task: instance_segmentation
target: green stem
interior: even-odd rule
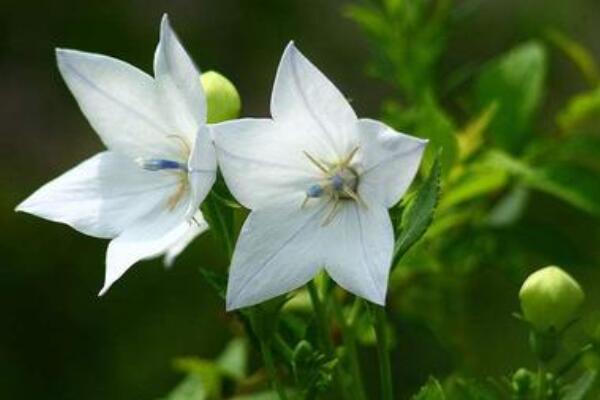
[[[276,334],[274,337],[274,344],[275,348],[280,355],[288,362],[291,363],[293,360],[293,351],[281,336],[280,334]]]
[[[352,377],[352,381],[351,383],[354,388],[354,397],[362,400],[366,398],[361,373],[355,334],[352,326],[356,318],[356,314],[358,311],[360,301],[357,297],[353,306],[350,318],[348,321],[343,314],[342,309],[337,301],[333,300],[332,302],[334,311],[341,328],[344,344],[345,347],[348,353],[348,359],[350,366]]]
[[[317,320],[317,328],[321,343],[324,349],[326,354],[330,359],[335,357],[333,344],[327,328],[328,326],[325,313],[325,310],[314,281],[307,282],[307,287],[316,316]]]
[[[586,353],[594,349],[594,345],[590,343],[580,349],[564,364],[559,368],[556,374],[557,378],[562,376],[572,369],[581,359]]]
[[[373,306],[375,317],[375,328],[377,343],[377,347],[381,377],[380,378],[381,382],[382,400],[393,400],[393,394],[391,368],[390,358],[388,348],[388,342],[386,326],[386,319],[385,310],[382,306]]]
[[[332,339],[328,331],[328,326],[324,305],[319,295],[318,290],[314,282],[315,281],[308,281],[307,287],[313,308],[316,315],[317,323],[317,328],[322,348],[324,349],[326,356],[330,359],[334,359],[336,356]],[[335,380],[338,386],[338,390],[342,393],[343,398],[348,399],[353,397],[348,391],[343,379],[340,369],[336,367],[335,375],[336,379]]]
[[[216,225],[215,231],[221,233],[221,238],[223,241],[228,260],[231,260],[234,246],[233,233],[233,227],[229,226],[223,215],[223,207],[216,195],[211,192],[208,197],[206,202],[208,207],[210,210],[210,216],[212,216],[212,224]],[[228,212],[231,210],[226,208]]]
[[[546,398],[547,387],[546,370],[544,363],[540,362],[538,365],[537,380],[537,387],[536,400],[545,400]]]
[[[288,400],[284,389],[281,384],[277,378],[275,366],[273,359],[272,353],[269,345],[265,341],[261,339],[260,342],[260,346],[266,370],[274,390],[276,391],[280,399],[281,400]]]

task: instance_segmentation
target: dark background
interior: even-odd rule
[[[184,355],[215,356],[230,336],[222,303],[198,274],[198,266],[224,267],[224,258],[210,234],[203,235],[178,259],[174,269],[166,272],[159,261],[143,262],[131,269],[102,299],[95,296],[103,282],[105,242],[82,235],[67,227],[13,212],[14,207],[39,186],[103,148],[58,75],[54,57],[54,47],[67,47],[111,55],[150,71],[161,14],[167,12],[182,41],[202,70],[216,69],[227,75],[237,86],[243,101],[244,116],[268,116],[268,100],[275,69],[285,44],[291,39],[351,98],[359,115],[378,117],[381,100],[390,89],[364,74],[370,49],[354,23],[341,15],[346,1],[305,0],[95,1],[1,1],[0,11],[0,399],[154,399],[166,393],[181,377],[171,368],[171,359]],[[593,0],[482,0],[462,25],[453,28],[440,70],[448,72],[465,60],[481,62],[548,26],[562,29],[600,55],[600,2]],[[467,283],[461,328],[470,345],[461,350],[461,367],[476,376],[508,373],[515,362],[531,362],[525,351],[524,332],[509,316],[517,307],[518,281],[489,269]],[[439,351],[439,338],[427,336],[417,329],[404,331],[399,327],[400,359],[395,360],[398,387],[403,394],[422,383],[429,375],[449,370],[455,356]],[[559,60],[551,64],[547,104],[552,108],[553,98],[582,89],[583,83],[570,64]],[[573,272],[589,286],[598,280],[598,275],[583,269]]]

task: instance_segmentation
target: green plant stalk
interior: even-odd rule
[[[273,388],[277,393],[280,399],[281,400],[288,400],[284,389],[278,379],[276,373],[275,365],[273,359],[272,353],[270,347],[263,338],[260,338],[260,346],[263,359],[268,376]]]
[[[319,335],[319,339],[327,357],[331,359],[335,358],[336,356],[332,340],[327,329],[328,326],[324,306],[321,300],[316,286],[313,280],[312,280],[307,283],[307,288],[317,319],[317,330]],[[344,399],[353,398],[346,389],[339,368],[336,368],[335,378],[339,390]]]
[[[594,349],[594,345],[590,343],[580,349],[564,364],[559,368],[556,374],[556,378],[563,376],[575,366],[581,359],[586,353]]]
[[[355,398],[362,400],[366,399],[366,397],[361,373],[355,334],[354,333],[353,327],[346,319],[338,302],[334,299],[332,299],[333,309],[340,326],[345,347],[348,353],[348,358],[350,365]],[[360,303],[355,301],[351,312],[357,312],[356,309]]]
[[[373,308],[375,320],[374,324],[375,328],[377,347],[381,377],[380,375],[382,400],[393,400],[393,391],[390,358],[388,348],[388,341],[386,327],[386,319],[385,308],[374,304]]]
[[[315,312],[317,320],[317,328],[321,343],[326,354],[330,359],[335,357],[333,345],[331,338],[327,331],[327,322],[324,307],[315,284],[312,280],[307,283],[307,287],[313,308]]]
[[[208,207],[212,210],[211,214],[215,217],[213,222],[219,226],[218,231],[222,231],[222,238],[224,246],[228,260],[231,260],[233,254],[234,242],[232,231],[233,231],[233,227],[228,226],[228,225],[222,214],[222,210],[218,200],[215,195],[211,192],[207,199]]]
[[[546,368],[544,362],[539,362],[538,366],[537,379],[537,387],[536,400],[545,400],[546,398],[547,389]]]

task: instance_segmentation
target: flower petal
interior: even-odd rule
[[[190,230],[194,231],[193,224],[198,224],[193,220],[186,220],[188,205],[183,201],[173,210],[163,207],[158,207],[152,215],[138,221],[125,230],[117,237],[110,242],[107,251],[106,262],[105,283],[99,295],[103,295],[115,281],[119,279],[132,265],[141,260],[156,257],[169,251],[181,241],[185,241],[189,243],[191,234]]]
[[[316,205],[303,209],[299,207],[276,207],[252,212],[245,222],[238,240],[231,264],[227,292],[227,311],[253,305],[300,287],[311,279],[322,265],[319,262],[320,252],[314,249],[319,247],[319,229],[323,207]]]
[[[361,119],[358,124],[359,128],[362,171],[359,189],[360,196],[377,202],[389,208],[398,202],[404,194],[413,180],[417,172],[428,140],[420,139],[397,132],[390,127],[378,121],[367,119]]]
[[[184,135],[192,142],[197,128],[206,122],[206,102],[200,79],[200,73],[178,39],[169,22],[168,16],[165,14],[161,20],[160,39],[155,53],[154,70],[157,87],[161,97],[165,100],[166,109],[164,111],[171,124],[181,132],[172,132],[174,133]]]
[[[264,208],[289,201],[289,196],[302,197],[308,187],[315,179],[319,179],[319,172],[304,154],[302,150],[313,151],[311,147],[303,144],[303,139],[296,129],[290,129],[269,119],[252,119],[248,118],[216,124],[212,126],[220,168],[229,188],[238,201],[246,207],[252,209]],[[290,208],[295,204],[288,204]],[[297,206],[302,203],[302,198]]]
[[[135,157],[178,157],[180,153],[179,143],[170,137],[173,133],[162,117],[161,102],[157,95],[154,79],[136,68],[122,61],[102,55],[71,50],[57,49],[57,60],[59,69],[67,85],[76,99],[81,109],[94,129],[108,148]]]
[[[348,202],[340,208],[339,213],[328,226],[331,245],[326,255],[325,268],[332,278],[342,287],[349,291],[374,303],[384,305],[389,273],[391,266],[394,242],[393,229],[387,209],[379,205],[372,205],[366,208],[354,202]]]
[[[18,206],[15,210],[26,212],[52,221],[64,223],[85,234],[102,238],[113,238],[138,219],[147,214],[161,202],[165,202],[171,192],[175,191],[178,180],[174,175],[164,172],[151,172],[142,169],[127,157],[114,152],[106,151],[93,156],[40,188]]]
[[[274,85],[271,102],[271,112],[275,121],[286,121],[307,136],[306,140],[312,140],[322,143],[321,147],[330,153],[318,155],[329,159],[336,158],[342,158],[352,150],[357,141],[356,123],[357,118],[352,108],[348,102],[330,80],[321,72],[291,43],[286,47],[279,65]]]
[[[198,236],[209,228],[208,224],[205,220],[202,213],[197,210],[193,218],[195,223],[191,224],[186,232],[181,239],[178,240],[175,244],[168,248],[164,257],[164,263],[167,268],[171,268],[175,260],[188,245]]]
[[[192,216],[196,212],[202,201],[206,198],[216,179],[217,162],[215,150],[209,130],[204,124],[197,132],[196,137],[188,165],[189,172],[188,177],[191,189],[191,196],[190,207],[188,211],[188,216]]]

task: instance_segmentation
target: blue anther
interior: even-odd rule
[[[142,165],[143,168],[152,171],[156,171],[168,169],[180,169],[185,171],[186,167],[180,163],[176,161],[164,159],[146,159],[148,160],[143,160]]]
[[[323,192],[323,188],[318,184],[314,184],[308,188],[306,193],[308,197],[313,198],[317,198],[321,196]]]
[[[331,183],[334,190],[339,191],[343,189],[345,184],[344,179],[339,175],[337,174],[331,177]]]

